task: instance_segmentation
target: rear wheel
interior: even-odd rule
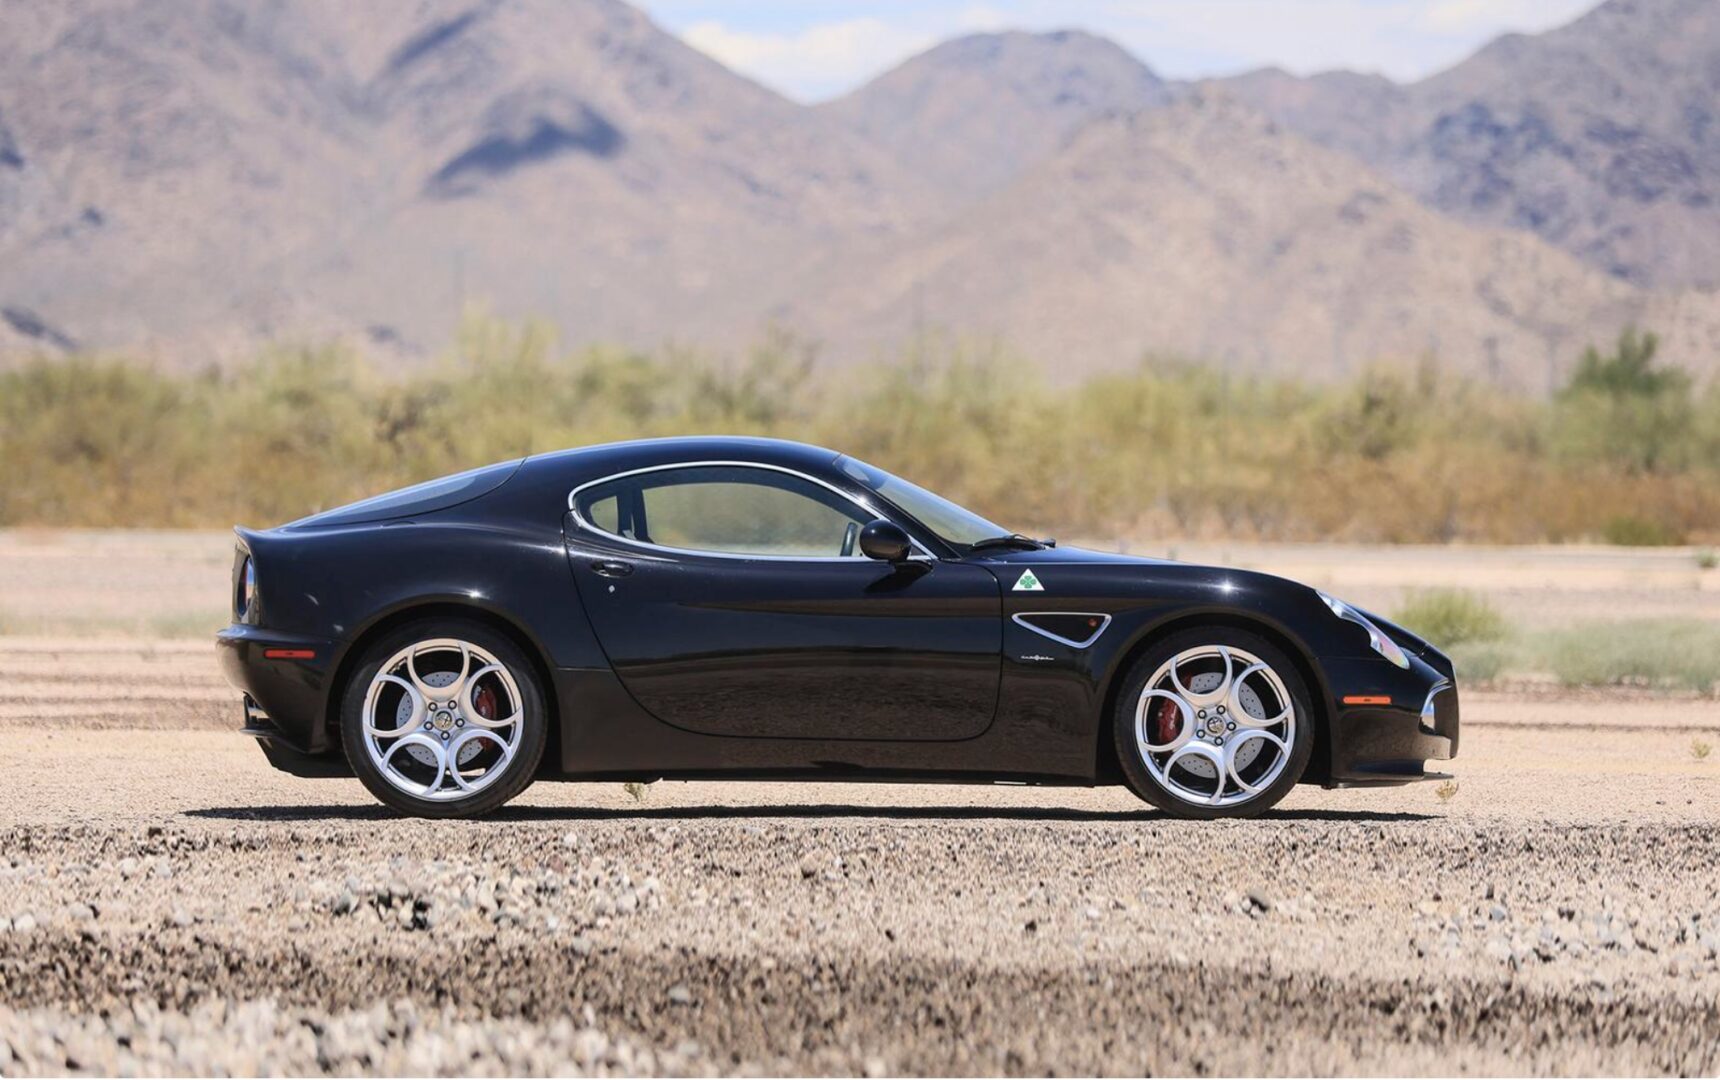
[[[524,790],[533,778],[545,747],[548,719],[544,696],[530,661],[511,639],[483,624],[460,619],[434,617],[399,628],[368,648],[342,694],[341,735],[349,762],[366,787],[384,803],[404,813],[429,817],[467,817],[491,812]]]
[[[1151,647],[1131,669],[1113,719],[1118,757],[1130,785],[1145,800],[1175,816],[1203,819],[1252,816],[1273,807],[1300,780],[1311,754],[1315,720],[1306,686],[1287,656],[1269,641],[1257,635],[1225,626],[1182,631]]]

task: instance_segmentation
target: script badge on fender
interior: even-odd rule
[[[1044,587],[1031,569],[1026,569],[1021,575],[1013,587],[1013,591],[1044,591]]]

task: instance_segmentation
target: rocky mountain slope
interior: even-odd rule
[[[1099,121],[1084,128],[1065,149],[1006,189],[908,245],[896,245],[832,276],[807,321],[838,327],[838,337],[896,340],[926,318],[994,336],[1078,371],[1103,366],[1115,355],[1195,355],[1240,373],[1290,370],[1317,377],[1353,373],[1373,361],[1437,359],[1450,369],[1535,391],[1557,383],[1573,353],[1631,321],[1672,328],[1674,302],[1647,294],[1521,232],[1465,226],[1442,217],[1351,158],[1315,145],[1225,98],[1198,95],[1174,107]],[[1705,296],[1683,301],[1695,322],[1673,332],[1669,352],[1697,365],[1719,345],[1720,310]]]
[[[913,176],[805,110],[729,72],[614,0],[357,5],[319,0],[264,5],[212,0],[161,5],[137,0],[11,5],[0,49],[0,109],[13,147],[0,193],[0,303],[68,339],[95,346],[151,342],[175,350],[264,335],[327,333],[357,327],[410,348],[440,348],[467,302],[487,301],[505,314],[550,316],[576,335],[639,339],[704,334],[833,239],[901,229],[920,184]]]
[[[1309,138],[1356,155],[1379,168],[1436,208],[1467,221],[1529,230],[1608,272],[1640,284],[1720,286],[1720,5],[1708,0],[1610,0],[1574,23],[1538,36],[1507,35],[1451,69],[1405,88],[1365,77],[1338,75],[1301,80],[1270,71],[1224,82],[1227,89]]]
[[[904,162],[910,162],[954,202],[995,191],[1058,149],[1075,131],[1097,117],[1169,104],[1176,91],[1135,57],[1111,41],[1078,30],[1040,34],[1017,32],[974,35],[946,42],[888,72],[856,92],[820,107],[820,112],[839,125],[858,131]]]
[[[1343,72],[1305,80],[1265,71],[1200,88],[1169,84],[1114,44],[1081,32],[983,35],[945,43],[832,104],[803,108],[719,66],[618,0],[429,0],[389,5],[313,0],[11,2],[0,39],[0,355],[107,347],[184,363],[247,355],[262,341],[347,337],[410,358],[443,349],[468,306],[553,321],[569,342],[744,344],[774,322],[819,339],[832,359],[861,357],[927,328],[1005,338],[1067,374],[1130,363],[1146,350],[1320,376],[1424,356],[1510,384],[1542,388],[1587,344],[1638,320],[1667,333],[1670,358],[1703,371],[1720,366],[1720,307],[1710,290],[1720,258],[1719,139],[1710,116],[1720,75],[1720,6],[1704,0],[1612,0],[1572,26],[1535,38],[1504,38],[1453,70],[1409,87]]]

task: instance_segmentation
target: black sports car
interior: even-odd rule
[[[1430,778],[1424,762],[1456,754],[1459,718],[1451,661],[1411,633],[1304,585],[1262,574],[1063,547],[1010,532],[901,478],[832,451],[773,439],[694,438],[620,443],[508,461],[402,490],[264,531],[239,530],[233,584],[235,622],[218,636],[225,674],[244,695],[244,727],[277,767],[299,775],[356,774],[379,799],[405,813],[452,817],[493,811],[536,779],[746,778],[1123,784],[1172,815],[1207,818],[1261,813],[1297,784],[1389,785]]]

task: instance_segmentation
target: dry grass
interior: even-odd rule
[[[1693,691],[1707,696],[1720,692],[1720,623],[1691,619],[1632,619],[1585,621],[1561,627],[1545,627],[1515,633],[1499,640],[1461,643],[1450,650],[1460,678],[1476,683],[1550,676],[1564,687],[1625,687],[1641,689]]]
[[[0,372],[0,460],[29,463],[0,486],[0,524],[215,526],[276,523],[412,482],[509,457],[624,438],[718,432],[789,437],[840,448],[957,499],[1012,529],[1109,536],[1176,535],[1401,542],[1566,542],[1587,537],[1650,545],[1720,537],[1720,385],[1699,391],[1680,385],[1664,411],[1594,390],[1547,399],[1509,397],[1430,367],[1418,372],[1369,371],[1336,385],[1228,377],[1224,372],[1161,361],[1071,384],[1050,381],[1045,366],[994,348],[935,342],[848,372],[817,365],[812,347],[780,337],[735,358],[673,349],[637,354],[598,347],[560,355],[542,330],[485,322],[464,331],[457,355],[439,367],[387,378],[339,348],[280,352],[226,375],[167,375],[118,359],[64,358]]]
[[[1651,688],[1681,688],[1711,695],[1720,683],[1720,625],[1689,620],[1625,620],[1544,632],[1525,644],[1527,657],[1542,664],[1566,686],[1633,686]]]

